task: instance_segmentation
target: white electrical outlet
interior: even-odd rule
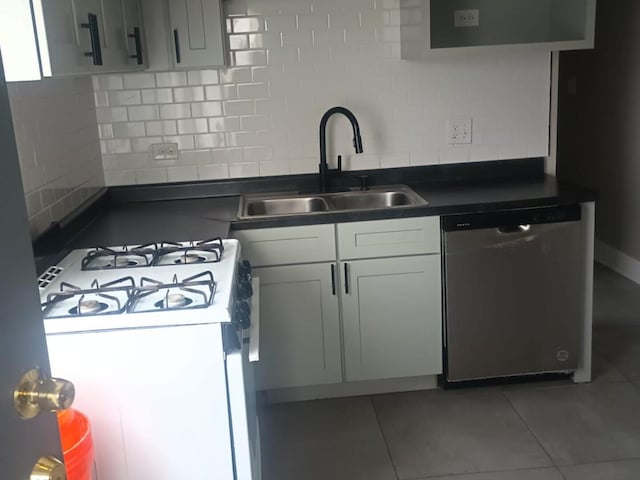
[[[468,9],[466,10],[458,10],[454,11],[454,27],[458,28],[461,27],[479,27],[479,9]]]
[[[165,144],[151,144],[152,158],[155,160],[163,160],[178,159],[178,143],[167,143]]]
[[[448,144],[472,144],[472,119],[456,119],[447,121],[447,132]]]

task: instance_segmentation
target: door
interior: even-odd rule
[[[131,69],[140,69],[144,68],[145,58],[143,47],[142,28],[142,16],[139,0],[121,0],[124,12],[125,38],[127,49],[127,53],[128,63]]]
[[[3,233],[0,237],[0,263],[3,273],[0,277],[0,290],[3,296],[0,314],[0,398],[0,462],[3,479],[27,479],[38,459],[44,456],[62,457],[56,417],[52,414],[42,414],[30,420],[24,420],[19,417],[14,407],[13,393],[22,374],[36,366],[40,367],[46,374],[49,370],[48,358],[36,284],[36,277],[28,223],[6,85],[1,60],[0,62],[0,204],[4,206],[1,213]]]
[[[170,28],[170,34],[173,41],[174,51],[173,59],[175,68],[219,66],[225,65],[226,56],[224,20],[222,15],[221,0],[173,0],[169,2]]]
[[[126,29],[124,7],[122,0],[101,0],[102,6],[102,19],[101,26],[103,30],[102,34],[103,42],[102,46],[103,52],[103,59],[105,68],[109,70],[126,70],[129,65],[128,39]]]
[[[341,297],[342,304],[346,381],[354,381],[442,374],[441,294],[440,255],[424,255],[420,256],[362,260],[340,263],[340,272],[343,277]]]
[[[100,39],[100,47],[104,39],[104,29],[101,0],[35,0],[33,4],[35,21],[39,37],[41,62],[44,76],[68,75],[93,71],[99,68],[94,64],[99,62],[99,56],[93,57],[84,54],[91,52],[98,55],[100,49],[97,45],[92,47],[91,34],[92,29],[81,26],[89,24],[89,14],[97,15],[97,21],[93,27]]]
[[[333,289],[336,279],[332,283],[332,271],[336,264],[322,263],[318,264],[260,268],[254,268],[254,275],[260,278],[260,361],[256,367],[256,383],[259,390],[337,383],[342,381],[341,369],[340,334],[337,288]]]
[[[580,221],[534,224],[535,216],[559,219],[566,212],[579,211],[579,206],[555,209],[526,210],[521,214],[511,212],[474,215],[471,221],[490,228],[467,229],[447,231],[444,237],[445,252],[448,380],[457,381],[534,373],[565,371],[576,369],[579,356],[579,338],[583,316],[584,300],[583,245]],[[500,218],[507,215],[519,216],[501,224]]]

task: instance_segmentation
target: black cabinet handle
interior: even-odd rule
[[[141,32],[139,27],[134,27],[134,33],[128,35],[129,38],[133,38],[135,42],[135,51],[136,51],[135,55],[130,55],[130,58],[136,59],[138,65],[143,65],[143,57],[141,37]]]
[[[180,43],[178,29],[174,29],[173,31],[174,37],[175,51],[176,57],[176,61],[179,65],[181,62],[181,56]]]
[[[331,264],[331,273],[332,289],[332,293],[335,297],[336,293],[336,286],[335,269],[335,265],[333,264]]]
[[[345,293],[348,294],[349,294],[349,280],[348,269],[348,265],[346,262],[344,265],[345,286]]]
[[[83,53],[85,56],[93,58],[93,64],[99,66],[103,65],[102,53],[99,30],[98,19],[97,15],[89,13],[88,16],[88,23],[82,23],[80,27],[89,29],[92,51]]]

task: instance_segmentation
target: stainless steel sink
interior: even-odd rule
[[[329,209],[325,199],[318,197],[295,197],[291,198],[273,198],[257,199],[246,203],[246,215],[251,217],[258,216],[285,215],[301,214],[317,212],[323,212]]]
[[[247,218],[294,215],[367,210],[420,206],[429,205],[426,201],[407,186],[400,185],[387,187],[376,187],[364,191],[354,190],[340,193],[301,195],[294,195],[283,193],[252,195],[244,196],[240,205],[239,218]]]
[[[387,208],[391,207],[413,205],[412,201],[406,193],[397,191],[369,192],[360,192],[337,195],[331,198],[333,206],[337,210],[357,210],[368,209]]]

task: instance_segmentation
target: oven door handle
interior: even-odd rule
[[[251,299],[251,325],[249,331],[249,360],[251,363],[260,361],[260,327],[260,307],[259,309],[260,286],[259,277],[254,276],[251,281],[253,292]]]

